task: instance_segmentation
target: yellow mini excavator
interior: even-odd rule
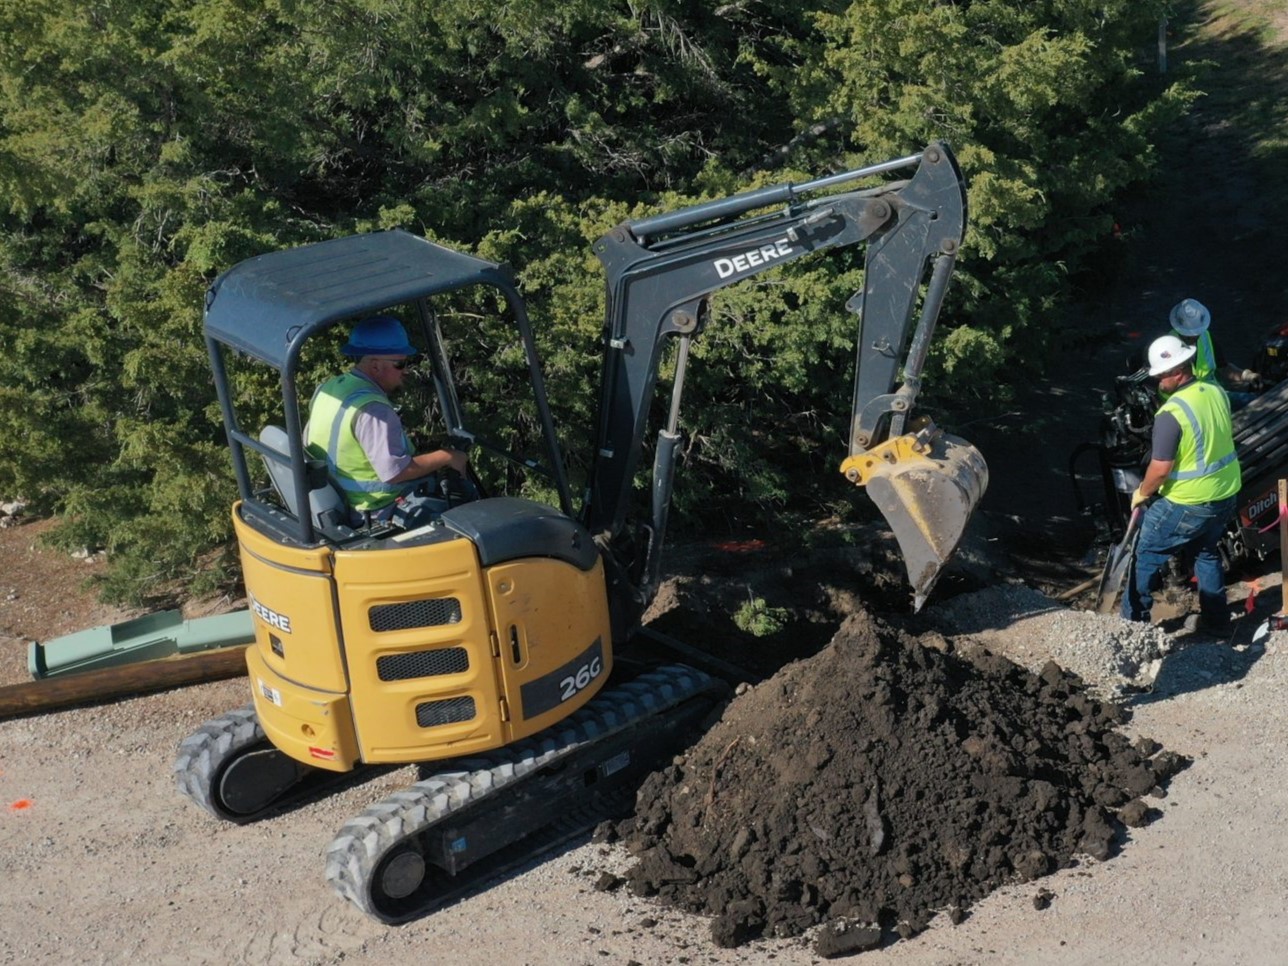
[[[174,771],[181,791],[217,818],[246,823],[297,801],[364,766],[419,763],[422,778],[345,823],[327,852],[326,875],[337,891],[370,916],[394,924],[423,914],[562,835],[585,828],[709,711],[721,682],[685,665],[665,665],[615,673],[614,652],[633,635],[657,585],[679,438],[679,411],[691,343],[704,332],[711,293],[769,269],[827,249],[866,243],[865,285],[846,306],[861,317],[849,449],[841,472],[869,492],[901,543],[917,607],[924,601],[986,487],[987,469],[976,449],[913,414],[924,361],[965,228],[965,189],[950,149],[938,142],[913,155],[803,183],[773,186],[620,225],[593,246],[608,278],[602,373],[585,496],[575,508],[524,303],[509,269],[397,230],[357,236],[252,257],[219,276],[207,294],[205,333],[240,495],[232,511],[256,638],[246,653],[254,704],[207,722],[181,743]],[[427,486],[388,520],[355,520],[305,441],[298,373],[330,355],[346,325],[380,311],[406,319],[430,368],[435,407],[457,445],[471,444],[471,466],[496,462],[493,487]],[[443,316],[477,323],[487,307],[508,327],[532,393],[524,433],[542,441],[542,455],[518,453],[491,429],[499,414],[459,396]],[[635,485],[661,362],[675,340],[670,410],[655,438],[650,506],[635,512]],[[268,376],[281,386],[281,411],[267,419],[246,402]],[[512,494],[526,477],[537,478],[550,504]]]

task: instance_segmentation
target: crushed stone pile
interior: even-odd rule
[[[1074,610],[1021,583],[1003,583],[936,604],[924,614],[929,625],[959,641],[964,636],[1035,671],[1049,659],[1079,676],[1088,686],[1109,698],[1118,698],[1151,687],[1165,657],[1177,649],[1176,640],[1159,626],[1128,621],[1117,616]]]
[[[824,956],[853,951],[921,931],[938,911],[947,910],[956,922],[971,904],[1007,881],[1034,879],[1071,864],[1079,853],[1105,860],[1114,853],[1125,824],[1142,825],[1158,815],[1141,797],[1159,793],[1186,761],[1145,738],[1134,744],[1118,730],[1126,712],[1089,695],[1078,680],[1051,662],[1037,675],[999,656],[983,654],[969,660],[932,648],[861,613],[849,617],[826,649],[737,696],[702,740],[664,770],[651,775],[638,795],[636,816],[618,829],[636,860],[626,875],[630,890],[692,912],[713,916],[712,937],[719,946],[735,946],[761,935],[795,936],[819,925],[815,949]]]

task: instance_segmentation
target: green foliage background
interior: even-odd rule
[[[529,297],[566,446],[575,457],[586,448],[597,381],[603,281],[589,244],[619,220],[749,188],[912,153],[934,137],[952,142],[970,182],[971,231],[934,350],[927,403],[942,410],[1003,391],[1010,365],[1039,358],[1052,339],[1052,320],[1110,229],[1113,199],[1150,170],[1156,133],[1192,96],[1148,70],[1163,0],[733,0],[727,3],[638,0],[31,0],[0,6],[0,487],[62,517],[60,540],[111,551],[110,596],[136,600],[177,579],[197,593],[230,579],[228,506],[235,492],[200,332],[204,289],[218,273],[252,254],[360,231],[399,226],[515,265]],[[842,304],[859,287],[857,255],[799,265],[721,294],[688,387],[678,518],[724,521],[794,511],[818,516],[853,498],[834,470],[844,453],[855,329]]]

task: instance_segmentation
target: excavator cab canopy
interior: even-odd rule
[[[492,284],[523,307],[509,274],[502,266],[440,246],[399,229],[332,240],[261,255],[241,262],[218,277],[206,295],[205,331],[207,338],[239,350],[286,372],[295,363],[303,342],[317,330],[391,306],[411,303],[441,293],[477,284]]]
[[[281,508],[267,506],[252,482],[245,453],[248,448],[289,472],[295,494],[315,489],[301,434],[308,413],[301,413],[297,383],[302,351],[310,339],[333,326],[392,309],[410,309],[412,340],[422,346],[432,365],[435,385],[450,437],[481,445],[509,459],[519,459],[467,425],[430,299],[477,286],[487,286],[502,298],[523,348],[546,451],[542,460],[520,459],[524,466],[545,474],[555,486],[565,515],[571,512],[571,496],[555,434],[526,307],[508,268],[434,243],[400,230],[347,237],[265,254],[241,262],[218,277],[207,292],[204,328],[213,372],[244,510],[270,523],[281,523]],[[281,382],[286,453],[259,439],[259,426],[242,425],[235,408],[228,367],[229,354],[249,358],[274,368]],[[290,526],[294,538],[307,545],[318,539],[312,513],[300,512]],[[305,386],[305,400],[314,387]]]

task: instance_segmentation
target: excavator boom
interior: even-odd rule
[[[948,146],[936,143],[917,154],[797,185],[778,185],[620,225],[594,246],[606,269],[608,312],[600,414],[589,500],[582,516],[603,547],[621,535],[646,432],[645,426],[666,339],[680,339],[670,419],[658,436],[653,474],[653,511],[649,555],[639,585],[621,585],[615,609],[629,626],[656,584],[674,467],[680,401],[689,344],[706,322],[709,297],[719,289],[813,253],[866,242],[865,286],[846,306],[860,317],[849,455],[840,469],[854,483],[865,486],[892,528],[906,559],[916,607],[920,607],[956,546],[987,484],[987,467],[971,445],[924,424],[905,429],[920,388],[922,370],[965,227],[965,186]],[[866,189],[824,193],[849,182],[913,167],[912,178]],[[915,327],[911,322],[919,300],[921,308]]]

